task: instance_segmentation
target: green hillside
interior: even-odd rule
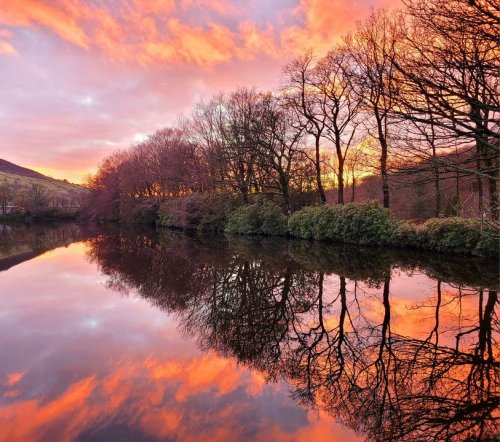
[[[82,197],[85,190],[79,185],[48,177],[32,170],[16,165],[5,160],[0,160],[0,188],[9,188],[8,204],[12,204],[16,206],[23,206],[27,195],[34,187],[41,188],[46,200],[46,206],[51,207],[78,207],[81,203]]]

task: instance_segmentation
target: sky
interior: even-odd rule
[[[0,158],[28,167],[57,178],[80,182],[96,170],[100,161],[115,150],[124,149],[160,128],[174,124],[180,114],[187,114],[196,102],[210,98],[213,94],[242,86],[272,89],[279,87],[282,67],[287,61],[309,49],[321,55],[368,14],[371,8],[394,8],[400,5],[399,0],[0,0]]]

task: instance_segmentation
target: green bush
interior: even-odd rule
[[[289,230],[291,235],[302,238],[313,238],[319,240],[329,240],[357,244],[378,244],[382,245],[392,243],[394,231],[397,226],[397,222],[391,215],[389,211],[376,202],[353,203],[342,206],[337,205],[333,206],[328,205],[305,208],[293,214],[289,221]]]
[[[290,235],[300,238],[309,239],[314,238],[314,233],[316,221],[324,206],[309,206],[302,209],[294,213],[290,218],[288,222],[288,228]]]
[[[343,206],[342,213],[340,233],[340,238],[342,242],[366,245],[386,245],[391,243],[394,231],[397,225],[397,220],[392,216],[388,210],[384,208],[376,201],[371,201],[364,203],[354,203]]]
[[[495,224],[489,224],[479,220],[459,218],[434,218],[425,222],[418,230],[418,236],[419,246],[426,249],[482,256],[495,256],[499,254],[499,226]]]
[[[261,235],[283,236],[287,235],[288,230],[287,225],[287,220],[279,207],[270,201],[260,201],[253,204],[239,207],[229,215],[225,231],[229,233],[248,235]]]
[[[337,205],[323,205],[318,208],[313,229],[313,238],[317,240],[338,240],[341,231],[343,216],[343,206]]]
[[[132,214],[132,223],[137,224],[155,224],[157,220],[158,206],[153,204],[151,205],[147,205],[139,206]]]
[[[294,213],[288,221],[277,204],[269,200],[259,199],[252,204],[244,205],[240,197],[227,194],[198,194],[185,197],[172,199],[162,203],[159,209],[158,224],[162,226],[196,230],[206,232],[224,232],[246,235],[292,236],[305,239],[328,240],[341,243],[364,245],[391,245],[399,247],[415,247],[443,252],[449,252],[489,257],[499,255],[499,224],[482,222],[478,220],[451,218],[431,219],[419,226],[403,221],[396,220],[390,213],[377,202],[351,203],[343,206],[335,205],[309,206]]]
[[[415,247],[419,245],[419,239],[416,226],[406,221],[399,221],[396,226],[394,230],[392,240],[392,244],[396,246],[408,246]]]
[[[158,225],[166,227],[179,228],[187,229],[189,227],[187,222],[187,218],[185,208],[185,202],[181,199],[173,199],[164,202],[160,205],[158,213]]]

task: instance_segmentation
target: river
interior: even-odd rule
[[[64,224],[54,226],[0,227],[0,441],[322,441],[495,440],[498,397],[498,265],[496,261],[410,251],[366,248],[281,239],[224,236],[204,237],[172,231],[137,230]]]

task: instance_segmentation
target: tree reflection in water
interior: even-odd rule
[[[85,240],[92,234],[90,229],[74,223],[62,223],[58,224],[52,224],[28,226],[24,225],[12,226],[4,224],[0,224],[0,272],[5,271],[24,262],[35,258],[46,252],[54,249],[58,247],[67,246],[73,242]]]
[[[444,257],[409,252],[338,247],[326,244],[271,239],[213,238],[192,237],[168,231],[157,234],[111,231],[90,240],[89,254],[100,266],[111,287],[123,293],[133,290],[160,308],[176,315],[186,336],[195,338],[203,349],[212,349],[266,375],[269,381],[284,379],[291,385],[293,396],[304,405],[323,408],[349,427],[363,434],[370,440],[493,440],[498,431],[495,419],[498,402],[498,349],[495,338],[499,328],[495,309],[497,301],[497,263],[468,258]],[[433,281],[434,290],[400,301],[397,293],[391,293],[391,283],[399,278],[398,274],[411,275],[426,274],[426,282]]]

